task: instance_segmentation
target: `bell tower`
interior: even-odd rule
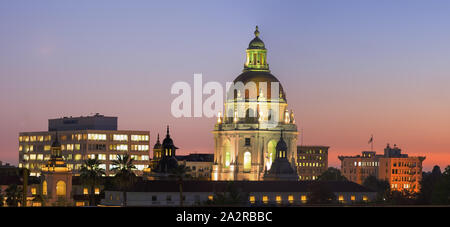
[[[45,167],[42,168],[41,184],[44,197],[46,197],[46,201],[48,205],[64,206],[73,204],[72,195],[72,172],[67,166],[62,155],[61,146],[58,139],[58,134],[56,131],[55,135],[55,139],[51,146],[51,156]]]

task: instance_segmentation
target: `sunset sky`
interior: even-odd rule
[[[0,160],[16,165],[18,161],[18,132],[47,130],[48,119],[66,116],[84,116],[95,113],[119,117],[119,130],[150,130],[152,146],[158,133],[164,134],[166,125],[170,124],[175,146],[180,147],[179,154],[213,152],[213,128],[216,118],[174,118],[170,111],[171,102],[177,96],[170,93],[171,85],[179,80],[193,84],[193,73],[203,73],[203,82],[218,81],[225,86],[225,82],[234,80],[242,71],[245,58],[245,50],[252,38],[255,25],[259,25],[260,35],[268,50],[268,61],[271,71],[281,82],[286,92],[289,106],[295,112],[298,128],[304,132],[303,144],[330,146],[329,166],[339,166],[338,155],[354,155],[371,148],[367,141],[373,133],[375,150],[381,154],[387,143],[396,144],[408,155],[423,155],[427,157],[423,164],[428,172],[435,164],[443,168],[450,163],[450,1],[374,1],[286,1],[29,1],[0,1]]]

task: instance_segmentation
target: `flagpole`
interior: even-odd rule
[[[373,138],[373,133],[371,136],[371,150],[373,153],[373,141],[374,143]]]

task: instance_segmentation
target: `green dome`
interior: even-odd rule
[[[258,37],[255,37],[249,44],[248,50],[249,49],[265,49],[265,45],[263,41]]]
[[[259,33],[258,26],[256,26],[256,29],[254,33],[255,34],[255,38],[249,43],[249,45],[248,49],[265,49],[265,45],[264,43],[259,37],[260,31]]]

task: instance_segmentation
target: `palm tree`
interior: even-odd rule
[[[178,165],[177,167],[171,170],[171,175],[168,175],[178,180],[180,196],[180,205],[182,208],[183,204],[183,179],[186,178],[190,178],[191,176],[191,175],[187,173],[190,171],[190,168],[189,168],[184,165]]]
[[[116,174],[115,173],[116,182],[118,182],[119,187],[122,191],[124,200],[123,205],[126,206],[127,204],[127,197],[126,192],[129,188],[134,182],[135,178],[135,173],[134,175],[133,170],[137,168],[133,165],[133,159],[131,158],[129,154],[126,154],[122,156],[121,155],[117,155],[117,160],[113,160],[113,166],[114,166],[111,170],[115,172]]]
[[[102,176],[105,175],[105,171],[102,168],[98,167],[102,164],[99,160],[95,159],[89,159],[84,161],[84,163],[80,170],[80,176],[82,181],[84,185],[87,185],[90,189],[89,196],[90,200],[90,204],[91,206],[95,206],[95,194],[94,196],[95,187],[101,184]]]
[[[6,203],[7,201],[8,206],[18,206],[18,205],[22,198],[22,189],[20,188],[15,184],[11,185],[9,185],[9,187],[5,190],[7,198]]]

